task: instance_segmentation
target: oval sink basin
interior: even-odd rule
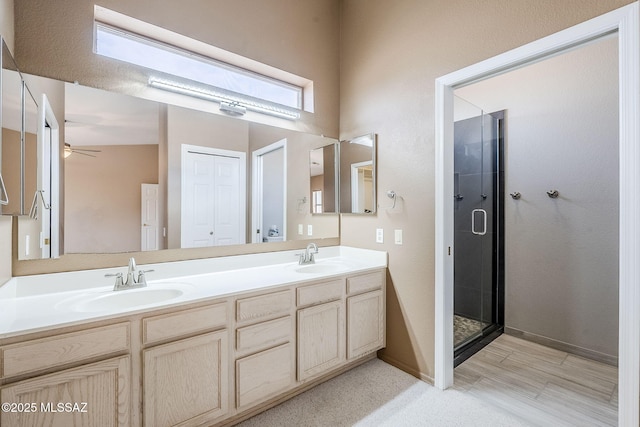
[[[61,302],[61,308],[66,308],[72,311],[81,312],[91,312],[114,311],[130,308],[135,308],[170,301],[183,295],[191,289],[191,285],[181,284],[176,283],[135,289],[116,291],[101,292],[96,294],[83,295]]]
[[[349,268],[347,265],[340,263],[326,262],[321,263],[300,265],[295,266],[294,271],[301,273],[314,274],[339,273],[337,272],[345,271]]]

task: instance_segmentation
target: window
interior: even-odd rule
[[[184,48],[184,44],[199,44],[200,51],[210,47],[212,52],[222,52],[244,64],[256,64],[256,69],[278,72],[283,75],[291,76],[292,81],[306,83],[312,88],[312,82],[290,74],[205,44],[100,7],[96,6],[95,39],[95,52],[100,55],[144,67],[158,72],[157,76],[150,77],[149,84],[162,89],[219,102],[234,107],[240,107],[236,112],[246,109],[292,119],[299,118],[299,111],[303,109],[303,95],[307,88],[207,56]],[[171,42],[173,38],[179,42],[175,45]],[[126,23],[121,28],[118,23]],[[145,34],[153,34],[153,39]]]
[[[323,211],[322,190],[313,190],[312,193],[312,213],[323,213]]]

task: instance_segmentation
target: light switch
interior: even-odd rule
[[[378,228],[377,230],[376,228],[376,242],[379,243],[383,243],[384,241],[384,233],[382,228]]]
[[[312,236],[313,234],[313,227],[310,223],[307,227],[307,234],[308,236]]]
[[[298,233],[299,235],[303,235],[303,224],[298,224]]]
[[[403,243],[403,233],[402,229],[398,229],[394,230],[394,241],[396,245],[402,245]]]

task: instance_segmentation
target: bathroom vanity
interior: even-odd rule
[[[230,425],[257,413],[369,359],[385,344],[385,307],[386,253],[343,247],[321,248],[314,264],[298,265],[291,251],[149,265],[147,288],[116,291],[105,274],[122,272],[124,268],[87,271],[15,278],[0,288],[0,399],[5,405],[0,415],[1,426],[59,425],[116,426]]]

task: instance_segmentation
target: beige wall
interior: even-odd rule
[[[338,136],[338,110],[339,0],[192,0],[187,3],[151,0],[101,0],[95,2],[99,5],[294,74],[312,80],[315,92],[315,114],[303,113],[302,120],[295,122],[275,118],[272,122],[319,134]],[[20,0],[15,7],[16,60],[21,70],[28,73],[46,76],[66,81],[78,81],[83,85],[113,90],[134,95],[147,94],[148,75],[143,69],[95,55],[92,51],[94,2],[82,0],[49,1],[35,0]],[[218,108],[205,101],[202,106],[218,114]]]
[[[387,347],[382,356],[417,375],[432,379],[434,366],[434,249],[435,243],[434,216],[435,195],[434,166],[434,80],[438,77],[553,33],[631,2],[627,0],[547,0],[535,2],[500,0],[473,2],[462,0],[441,1],[401,0],[390,3],[385,0],[344,0],[342,4],[340,92],[340,140],[369,132],[378,133],[378,201],[384,205],[386,190],[395,190],[401,198],[395,210],[381,210],[373,217],[343,216],[340,241],[344,244],[389,251],[389,270],[387,314]],[[394,245],[392,235],[395,228],[405,230],[403,246]],[[378,226],[385,229],[385,244],[375,244],[375,230]]]
[[[113,146],[87,146],[82,148],[101,150],[93,158],[76,153],[68,157],[65,161],[66,210],[65,215],[65,245],[67,253],[106,253],[139,251],[141,246],[141,183],[158,183],[158,145],[115,145]]]
[[[13,54],[14,50],[14,0],[0,0],[0,34],[4,38],[7,45],[9,49]]]

